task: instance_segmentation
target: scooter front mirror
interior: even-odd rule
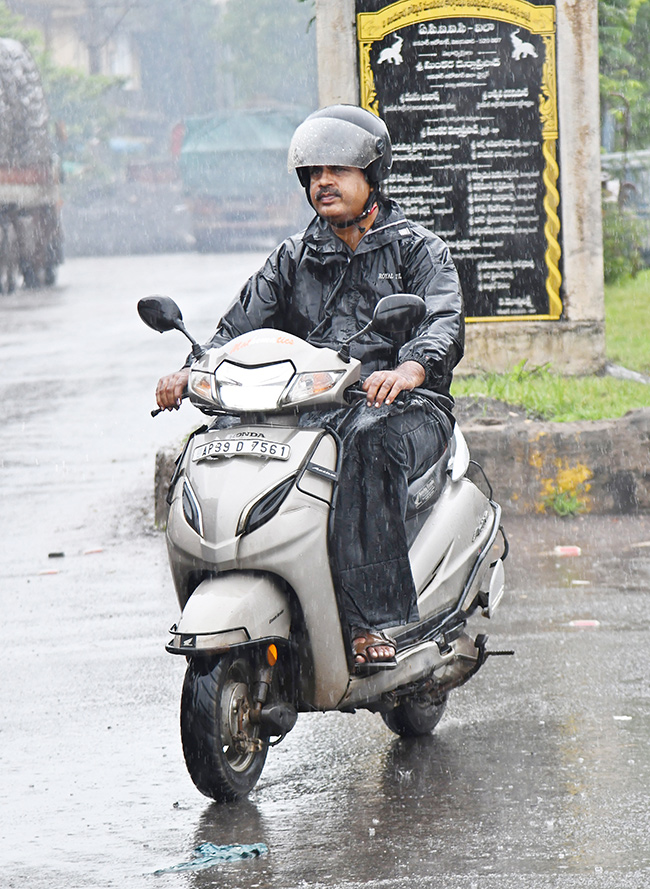
[[[386,296],[379,300],[375,308],[371,324],[373,329],[381,333],[401,332],[413,329],[423,320],[426,314],[426,305],[422,298],[414,294],[398,293]]]
[[[426,305],[422,298],[414,294],[398,293],[383,297],[377,302],[371,321],[361,330],[344,341],[338,355],[344,361],[348,362],[350,358],[350,343],[358,339],[371,329],[381,333],[389,333],[407,331],[417,326],[424,318],[426,314]]]
[[[184,332],[184,326],[181,312],[177,304],[171,298],[166,296],[153,295],[139,300],[137,307],[138,313],[143,322],[151,328],[161,333],[174,329]]]

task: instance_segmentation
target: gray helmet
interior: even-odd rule
[[[372,188],[388,176],[392,163],[392,148],[388,130],[384,122],[374,114],[358,106],[340,104],[327,107],[313,113],[296,129],[290,144],[288,158],[288,171],[295,170],[302,185],[307,189],[309,185],[309,169],[314,166],[348,166],[363,169]]]

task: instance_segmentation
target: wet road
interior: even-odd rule
[[[258,786],[246,803],[217,807],[196,792],[183,766],[178,727],[178,704],[184,664],[163,649],[176,610],[162,536],[153,530],[152,478],[155,449],[179,439],[192,421],[190,409],[152,420],[148,414],[158,373],[180,365],[187,349],[180,335],[157,336],[138,321],[134,303],[147,292],[167,292],[180,300],[189,329],[204,337],[260,256],[179,256],[71,261],[63,267],[57,289],[0,297],[0,386],[4,415],[0,430],[0,597],[3,619],[0,688],[0,859],[3,886],[57,889],[171,887],[236,889],[363,886],[462,889],[645,889],[650,883],[649,619],[650,517],[510,520],[507,526],[513,550],[507,564],[508,594],[489,631],[493,648],[516,648],[516,658],[491,659],[468,685],[452,694],[446,714],[434,737],[405,742],[392,735],[377,716],[363,713],[301,716],[294,732],[270,754]],[[267,843],[268,856],[193,873],[153,874],[189,859],[201,843]],[[556,545],[579,545],[581,556],[557,557]]]

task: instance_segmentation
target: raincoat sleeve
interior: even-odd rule
[[[403,345],[399,353],[399,363],[412,359],[424,366],[426,377],[422,387],[443,392],[450,384],[453,369],[464,355],[464,324],[462,291],[459,278],[448,247],[440,238],[422,229],[422,234],[414,239],[402,254],[402,278],[405,291],[423,296],[428,312],[413,338]]]
[[[244,286],[235,300],[223,316],[215,333],[207,345],[207,349],[216,347],[242,334],[261,328],[284,329],[286,314],[287,298],[291,291],[295,276],[297,249],[293,239],[289,239],[280,245],[269,257],[262,268],[251,277]]]

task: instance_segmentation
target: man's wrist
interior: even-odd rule
[[[410,359],[401,364],[398,369],[404,372],[415,380],[414,386],[420,386],[426,380],[426,371],[422,364],[416,360]]]

